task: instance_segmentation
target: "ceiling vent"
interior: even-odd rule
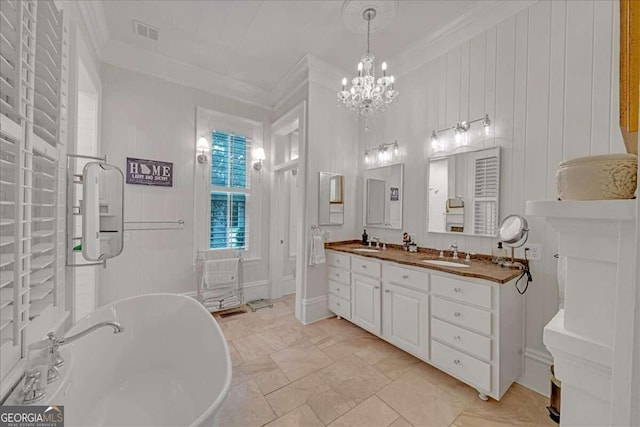
[[[142,22],[134,20],[134,33],[139,36],[145,38],[155,41],[158,41],[159,37],[159,30],[156,28]]]

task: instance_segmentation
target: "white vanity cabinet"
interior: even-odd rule
[[[391,343],[414,355],[423,359],[428,359],[429,353],[429,276],[426,272],[399,266],[391,263],[384,263],[383,270],[382,331],[382,336]]]
[[[478,390],[480,398],[485,399],[490,396],[498,401],[522,372],[524,347],[523,321],[524,299],[517,292],[512,281],[504,284],[446,273],[431,269],[404,265],[389,261],[376,260],[340,252],[328,251],[329,276],[329,310],[457,378]],[[349,302],[351,309],[344,309]]]

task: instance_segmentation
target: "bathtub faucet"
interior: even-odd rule
[[[62,338],[58,338],[54,332],[51,332],[47,334],[49,342],[49,352],[52,361],[49,369],[48,382],[53,382],[58,378],[59,374],[56,369],[60,367],[65,363],[59,352],[59,347],[73,342],[89,334],[94,331],[107,326],[112,328],[114,334],[122,333],[125,329],[123,325],[116,321],[102,321],[72,336]]]

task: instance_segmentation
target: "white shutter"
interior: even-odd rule
[[[495,235],[497,231],[498,219],[499,174],[499,161],[497,155],[480,158],[475,159],[474,198],[474,234],[489,235]]]
[[[26,348],[29,343],[42,338],[51,328],[61,312],[58,307],[63,301],[60,295],[64,287],[65,204],[63,178],[60,169],[64,167],[66,134],[66,108],[68,36],[62,17],[52,0],[1,0],[0,5],[0,162],[0,308],[0,380],[4,378],[21,358],[26,356]]]

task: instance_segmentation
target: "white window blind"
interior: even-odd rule
[[[211,175],[209,233],[209,249],[235,248],[248,250],[249,242],[249,233],[248,210],[250,195],[250,181],[248,172],[251,149],[251,140],[245,136],[222,131],[214,130],[211,135]]]
[[[498,156],[489,156],[491,157],[477,158],[475,162],[474,203],[474,234],[493,235],[497,232],[498,217],[499,171]]]
[[[64,157],[66,137],[62,137],[66,123],[66,62],[68,55],[67,31],[62,20],[62,14],[51,0],[1,0],[0,5],[0,175],[0,380],[4,379],[20,359],[26,356],[26,347],[49,331],[62,312],[64,276],[64,234],[65,214],[64,193],[61,189],[61,163],[59,159]]]

